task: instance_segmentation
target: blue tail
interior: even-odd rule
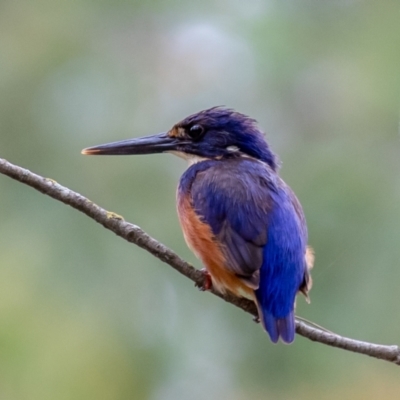
[[[306,228],[298,213],[294,196],[288,188],[282,188],[276,192],[271,191],[272,204],[268,221],[267,236],[268,240],[263,249],[263,261],[260,271],[259,287],[255,291],[255,295],[258,306],[261,321],[272,342],[276,343],[279,339],[287,343],[293,343],[295,336],[295,328],[294,307],[296,295],[304,281],[304,276],[307,270],[305,259],[307,237]]]
[[[295,337],[295,324],[294,313],[292,310],[286,317],[282,318],[276,318],[272,316],[269,312],[265,312],[260,316],[262,324],[268,333],[272,342],[276,344],[281,337],[282,341],[289,344],[293,342]]]

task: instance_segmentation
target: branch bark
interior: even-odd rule
[[[199,286],[203,284],[204,275],[171,250],[150,236],[139,227],[126,221],[117,214],[109,212],[95,204],[83,196],[59,184],[53,180],[36,174],[0,158],[0,173],[29,186],[49,196],[70,206],[83,213],[117,235],[132,243],[144,249],[182,274]],[[313,341],[334,347],[388,361],[400,366],[400,348],[396,345],[381,345],[352,339],[317,328],[297,319],[296,324],[296,333]],[[236,297],[229,294],[224,294],[211,290],[213,294],[256,317],[257,311],[254,303],[246,299]]]

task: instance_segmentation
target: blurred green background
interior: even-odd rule
[[[80,156],[82,147],[164,131],[188,114],[222,103],[257,119],[283,162],[281,174],[301,199],[308,220],[310,241],[316,252],[311,306],[298,299],[298,314],[339,333],[363,340],[389,344],[400,344],[400,243],[399,112],[400,98],[400,5],[399,1],[313,0],[270,1],[206,0],[201,2],[125,0],[2,0],[0,6],[0,157],[50,177],[141,227],[195,265],[201,266],[185,245],[175,213],[175,187],[186,163],[170,155],[139,157],[100,158]],[[139,248],[121,240],[78,212],[0,175],[0,399],[140,399],[163,400],[186,399],[395,399],[400,391],[399,371],[395,365],[317,344],[300,337],[290,346],[272,345],[260,327],[248,315],[210,295],[198,292],[190,282]]]

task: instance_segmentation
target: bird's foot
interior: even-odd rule
[[[260,318],[257,314],[257,316],[253,316],[253,321],[256,323],[260,323]]]
[[[195,286],[199,288],[200,291],[207,291],[211,289],[212,287],[212,279],[210,273],[204,268],[199,271],[203,273],[203,282],[200,284],[196,283]]]

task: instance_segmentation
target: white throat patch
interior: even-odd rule
[[[201,157],[196,155],[184,153],[185,152],[175,151],[170,151],[168,152],[179,157],[187,161],[189,166],[190,166],[203,161],[208,160],[208,158]]]

